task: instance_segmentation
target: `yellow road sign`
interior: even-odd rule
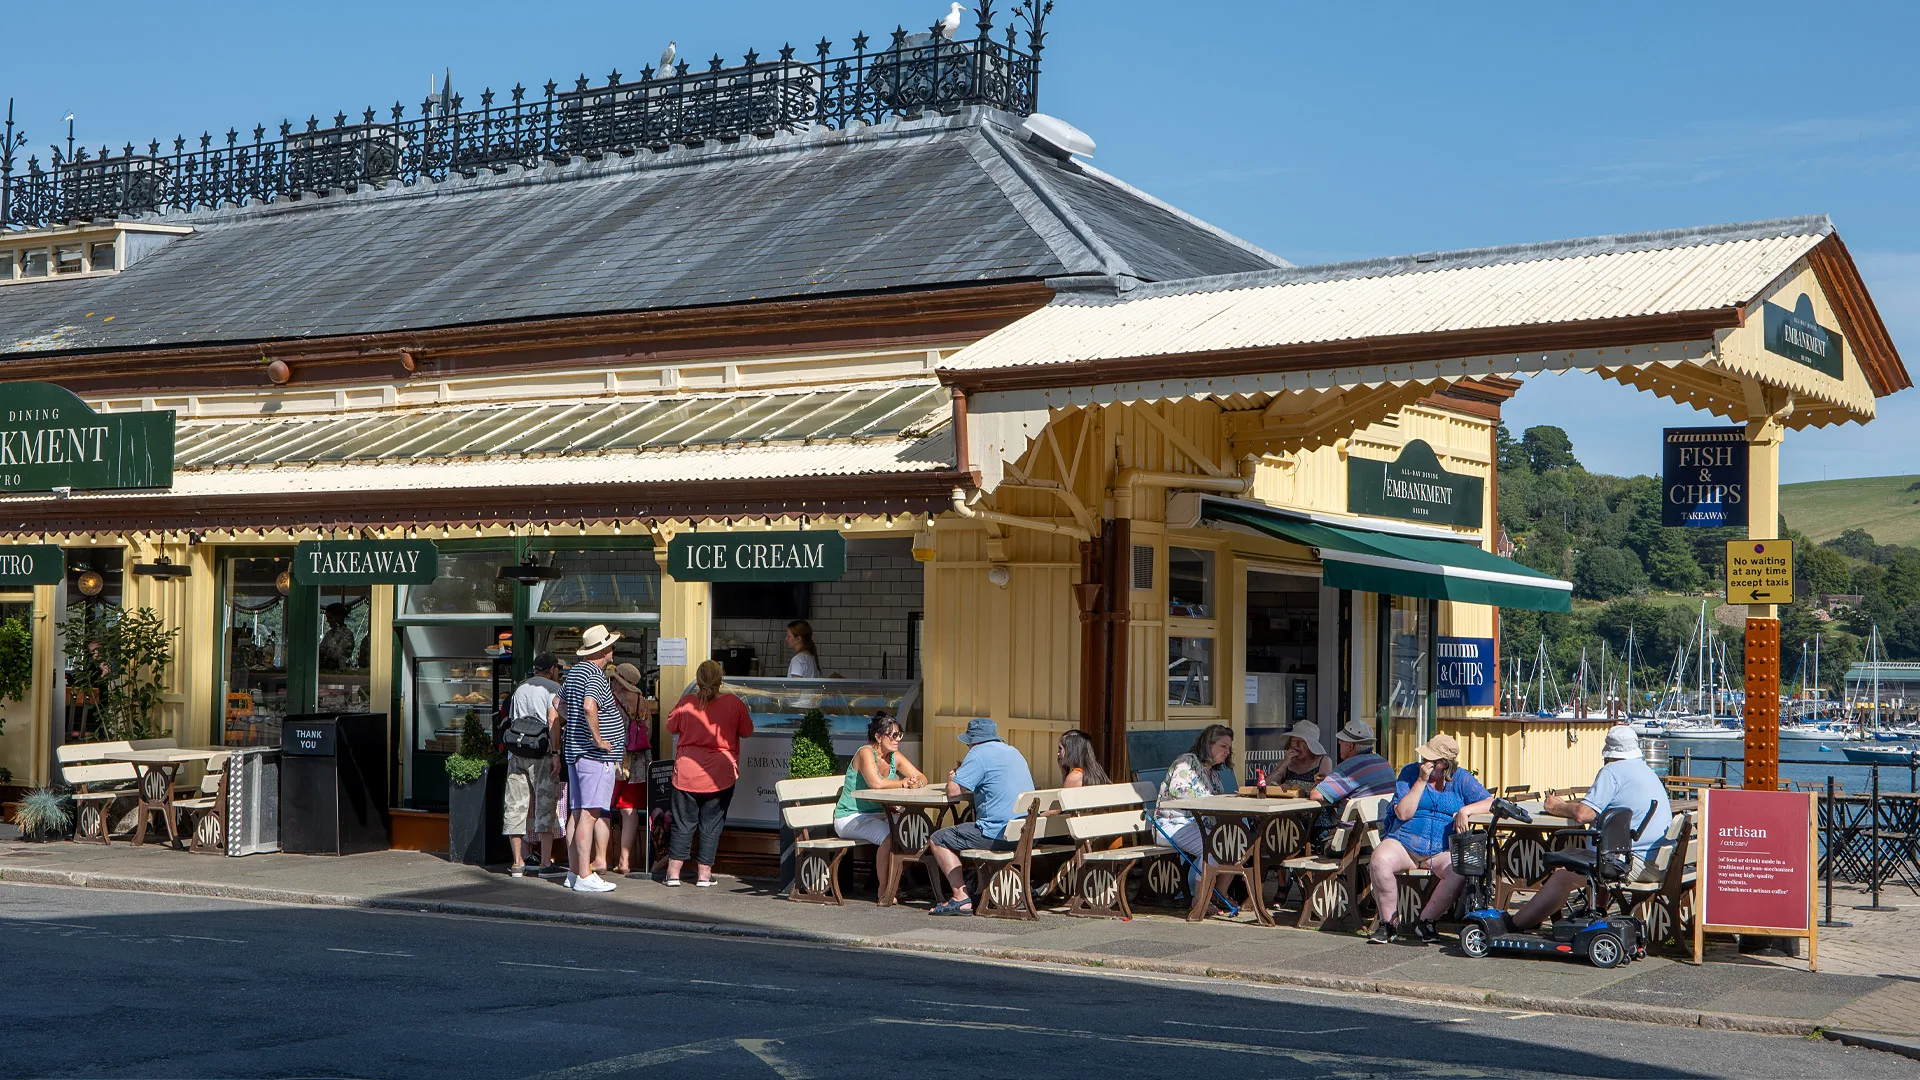
[[[1725,575],[1727,602],[1731,604],[1789,604],[1794,599],[1793,542],[1785,539],[1749,540],[1727,541]]]

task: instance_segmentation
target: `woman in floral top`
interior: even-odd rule
[[[1158,803],[1163,804],[1170,800],[1208,797],[1226,792],[1232,779],[1230,768],[1232,745],[1232,729],[1215,723],[1206,727],[1200,734],[1191,750],[1177,758],[1169,768],[1158,794]],[[1189,870],[1189,888],[1197,887],[1201,840],[1200,829],[1192,814],[1182,810],[1160,809],[1155,811],[1157,825],[1170,842],[1195,860]]]

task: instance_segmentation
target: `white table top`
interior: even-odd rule
[[[948,806],[967,801],[967,796],[947,796],[944,783],[936,785],[930,782],[929,786],[921,788],[858,789],[854,793],[854,799],[887,805],[904,806]]]
[[[1193,812],[1268,815],[1319,810],[1324,808],[1324,804],[1305,799],[1291,798],[1263,798],[1234,795],[1219,795],[1200,798],[1166,800],[1158,803],[1157,808]]]
[[[230,753],[225,749],[200,749],[156,748],[119,751],[102,754],[100,759],[105,761],[144,764],[184,763],[210,760]]]

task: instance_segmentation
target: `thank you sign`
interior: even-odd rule
[[[1663,432],[1663,496],[1662,525],[1669,527],[1711,527],[1748,525],[1748,478],[1749,446],[1743,426],[1668,428]]]
[[[1482,525],[1484,481],[1480,477],[1443,470],[1428,442],[1413,439],[1404,446],[1399,457],[1392,461],[1352,458],[1348,461],[1348,499],[1350,512],[1437,524],[1476,528]]]
[[[846,568],[846,541],[839,533],[826,530],[752,533],[696,533],[676,536],[669,541],[668,574],[676,580],[735,582],[832,581],[842,577]]]
[[[53,545],[20,545],[16,546],[0,546],[0,588],[58,584],[64,577],[64,557],[60,548]]]
[[[299,585],[429,584],[437,578],[437,547],[429,540],[353,540],[349,541],[304,541],[297,546],[292,569],[292,581]]]
[[[1443,637],[1437,641],[1438,704],[1452,706],[1489,706],[1495,704],[1494,662],[1495,658],[1494,642],[1492,638]]]
[[[54,384],[35,382],[0,383],[0,492],[45,492],[60,488],[98,490],[172,487],[175,415],[172,411],[97,413],[72,392]]]
[[[1821,372],[1837,380],[1843,378],[1843,335],[1837,330],[1823,327],[1817,321],[1809,294],[1801,293],[1792,310],[1770,302],[1763,304],[1764,346],[1766,350]]]

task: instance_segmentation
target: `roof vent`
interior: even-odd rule
[[[1030,142],[1047,152],[1063,160],[1073,156],[1092,157],[1096,148],[1094,140],[1074,126],[1060,119],[1044,114],[1035,113],[1024,118],[1021,129]]]

